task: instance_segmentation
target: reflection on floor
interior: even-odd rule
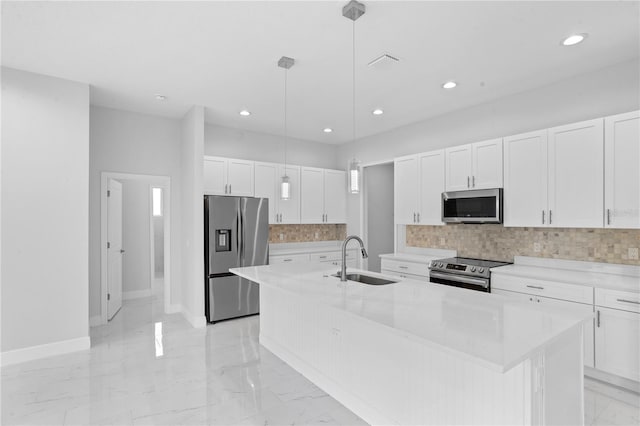
[[[224,322],[198,330],[192,329],[180,314],[163,315],[161,293],[149,298],[126,301],[122,309],[110,324],[91,329],[92,350],[8,367],[2,370],[2,424],[146,425],[151,424],[207,424],[276,425],[285,424],[362,425],[367,424],[258,344],[259,320],[257,316]],[[590,425],[621,424],[640,424],[638,396],[587,379],[585,401],[585,424]]]

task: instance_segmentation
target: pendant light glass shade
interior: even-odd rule
[[[348,186],[348,191],[353,194],[358,194],[360,189],[360,163],[355,158],[351,160],[349,165]]]
[[[290,198],[290,182],[289,177],[285,174],[286,175],[282,176],[280,192],[281,200],[289,200]]]

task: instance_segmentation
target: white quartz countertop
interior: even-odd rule
[[[527,278],[581,285],[592,287],[634,292],[640,292],[640,268],[626,265],[609,265],[587,262],[566,261],[521,257],[516,257],[514,264],[491,269],[493,275],[502,274]]]
[[[335,269],[319,263],[302,262],[230,269],[233,273],[262,285],[273,287],[298,295],[310,303],[320,303],[387,327],[404,336],[472,360],[496,371],[504,372],[528,358],[534,353],[592,317],[526,303],[497,295],[395,277],[387,277],[399,282],[390,285],[374,286],[348,281],[346,285],[333,276]],[[375,273],[360,271],[368,275],[381,276]]]

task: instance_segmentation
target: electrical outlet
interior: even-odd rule
[[[444,245],[445,243],[445,239],[446,238],[442,237],[440,239],[440,245]]]
[[[631,260],[638,260],[639,258],[639,250],[636,246],[636,248],[629,248],[628,251],[628,258]]]
[[[279,239],[282,240],[284,239],[284,234],[282,233],[279,234]]]
[[[533,250],[536,254],[537,253],[541,252],[541,244],[538,242],[534,242],[533,246]]]

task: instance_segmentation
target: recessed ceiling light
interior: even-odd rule
[[[457,83],[453,81],[449,81],[447,82],[446,82],[441,86],[445,89],[451,89],[456,87],[457,85]]]
[[[326,133],[330,133],[334,131],[333,130],[331,127],[326,127],[323,129],[321,130]]]
[[[159,101],[163,101],[166,100],[166,96],[160,94],[156,94],[155,97],[155,99]]]
[[[243,110],[238,113],[242,116],[248,116],[252,114],[247,110]]]
[[[374,109],[372,112],[373,115],[381,115],[385,112],[381,109]]]
[[[578,44],[583,41],[587,36],[587,34],[573,34],[566,38],[560,43],[565,46],[570,46]]]

